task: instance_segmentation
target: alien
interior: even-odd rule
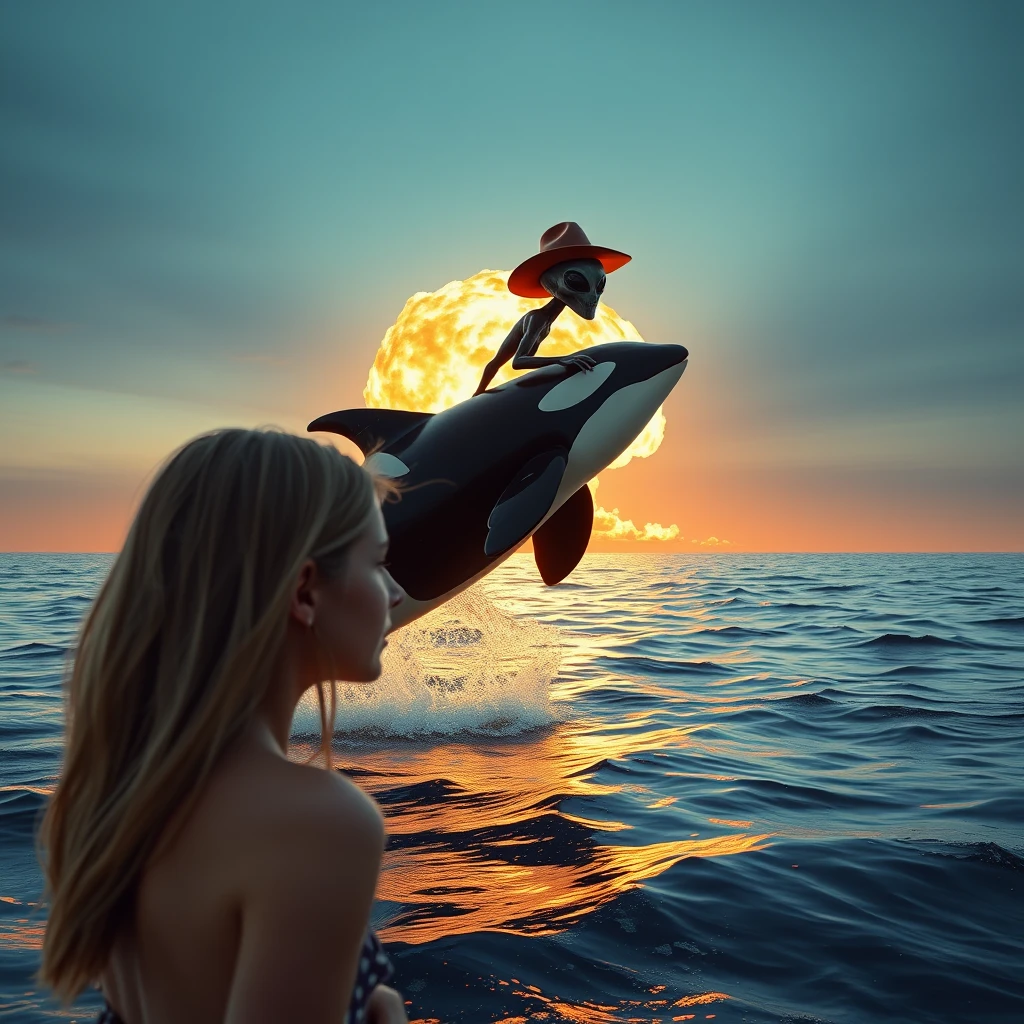
[[[547,304],[524,315],[514,326],[484,370],[474,396],[484,392],[499,369],[511,359],[513,369],[531,369],[555,364],[567,367],[570,373],[584,372],[594,367],[594,361],[583,352],[565,356],[542,357],[534,354],[548,335],[555,319],[567,307],[583,319],[593,320],[606,283],[606,275],[624,265],[631,257],[619,251],[591,244],[582,229],[575,222],[563,222],[553,226],[541,236],[538,253],[519,265],[510,275],[508,287],[513,294],[536,298],[552,296]]]

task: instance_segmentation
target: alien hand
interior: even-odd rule
[[[579,353],[578,353],[558,359],[559,364],[568,367],[577,371],[587,371],[593,368],[596,364],[595,360],[585,354]]]

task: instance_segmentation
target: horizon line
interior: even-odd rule
[[[899,549],[843,550],[777,550],[755,549],[742,550],[714,548],[703,548],[686,551],[623,550],[598,550],[585,552],[584,556],[609,554],[620,555],[675,555],[728,556],[761,554],[768,555],[938,555],[1024,554],[1024,549],[959,549],[955,550],[919,549],[909,550]],[[20,549],[0,550],[0,555],[118,555],[120,550]],[[531,551],[517,551],[512,554],[530,555]]]

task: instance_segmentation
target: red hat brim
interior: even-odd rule
[[[550,249],[536,254],[523,262],[512,271],[508,281],[508,287],[511,293],[524,297],[535,298],[547,298],[549,294],[540,283],[540,275],[550,267],[565,261],[584,258],[598,259],[607,274],[618,269],[631,260],[631,256],[619,251],[599,246],[589,245],[570,245]]]

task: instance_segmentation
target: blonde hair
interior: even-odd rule
[[[119,554],[83,625],[66,689],[66,734],[63,772],[39,834],[50,905],[39,979],[67,1000],[100,977],[118,931],[129,915],[142,871],[159,844],[170,840],[169,820],[181,824],[224,750],[250,723],[276,673],[285,640],[292,587],[304,561],[311,558],[328,578],[342,572],[347,551],[366,525],[377,494],[389,488],[335,449],[279,431],[227,429],[196,437],[172,455],[151,484]],[[317,684],[324,763],[329,766],[334,707],[334,685]]]

